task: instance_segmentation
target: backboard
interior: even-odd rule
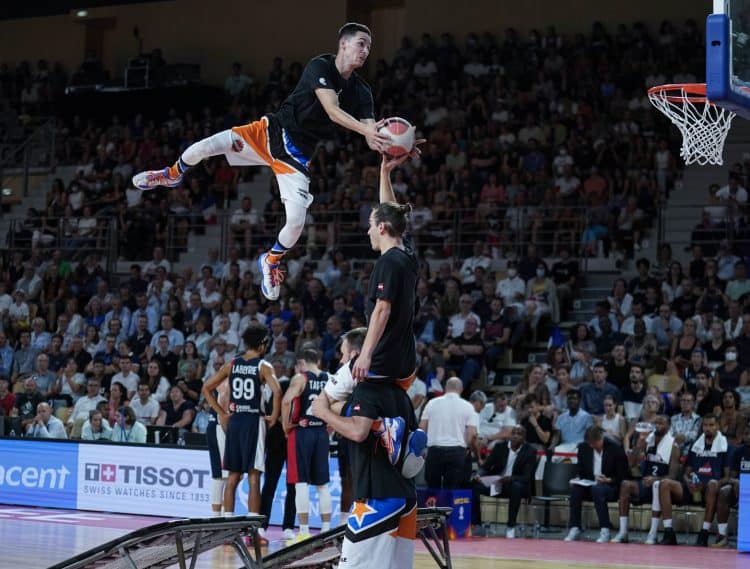
[[[735,112],[746,119],[750,119],[750,0],[713,0],[713,13],[708,16],[706,27],[706,94],[709,101]]]

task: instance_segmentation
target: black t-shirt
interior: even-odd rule
[[[452,342],[458,346],[478,346],[484,349],[484,344],[479,333],[475,333],[471,338],[467,338],[463,335],[453,339]],[[478,353],[480,354],[470,356],[466,354],[456,355],[451,355],[448,364],[462,364],[468,357],[481,358],[483,352]]]
[[[176,410],[171,400],[166,403],[164,407],[166,416],[165,421],[165,425],[170,426],[179,421],[183,418],[183,413],[188,410],[195,408],[192,402],[185,400]],[[190,429],[190,423],[183,428]]]
[[[648,277],[644,280],[641,280],[640,275],[630,281],[628,291],[631,295],[636,296],[636,295],[645,296],[647,288],[652,287],[658,290],[659,288],[659,284],[654,277]]]
[[[554,282],[558,285],[567,283],[571,277],[577,277],[579,270],[578,262],[572,260],[564,261],[559,261],[553,265],[551,272]]]
[[[24,420],[34,417],[36,414],[38,404],[44,401],[44,397],[39,391],[29,396],[23,392],[16,395],[15,407],[19,409],[19,417]]]
[[[308,62],[296,87],[281,105],[276,115],[282,126],[287,132],[292,141],[307,158],[311,158],[319,140],[334,137],[334,124],[328,116],[315,92],[318,89],[332,89],[338,94],[339,107],[357,119],[374,119],[374,105],[371,90],[365,81],[356,73],[352,73],[347,81],[342,77],[335,65],[335,55],[325,54],[314,58]]]
[[[698,297],[693,294],[689,295],[685,295],[675,298],[671,306],[672,309],[676,316],[683,321],[695,315]]]
[[[369,324],[377,300],[381,299],[389,301],[391,305],[390,315],[382,336],[373,353],[370,368],[370,374],[392,378],[403,378],[409,376],[414,370],[417,364],[414,332],[414,320],[417,308],[416,295],[416,286],[418,278],[418,261],[409,239],[404,237],[404,248],[394,247],[382,254],[377,261],[370,277],[366,305],[367,320]]]
[[[715,407],[721,407],[722,401],[722,395],[720,391],[712,388],[698,404],[696,408],[696,413],[702,417],[709,413],[713,413]]]
[[[393,466],[379,437],[370,432],[365,440],[359,443],[351,442],[347,445],[350,457],[354,493],[353,498],[357,500],[368,498],[416,498],[415,479],[405,479],[401,474],[401,461]],[[382,417],[404,417],[407,423],[402,442],[405,446],[408,432],[418,427],[410,399],[404,390],[396,383],[380,382],[376,383],[365,381],[358,383],[352,394],[350,412],[351,416],[361,416],[375,420]]]
[[[548,445],[542,441],[534,427],[532,426],[528,417],[527,417],[520,422],[526,430],[527,435],[526,438],[526,443],[533,444],[544,446]],[[537,417],[537,422],[542,431],[550,433],[552,429],[552,422],[550,418],[545,415],[541,414]]]
[[[621,366],[616,365],[614,361],[610,361],[607,367],[607,377],[609,382],[615,385],[618,389],[622,390],[629,386],[629,377],[631,368],[630,364],[626,362],[625,365]]]

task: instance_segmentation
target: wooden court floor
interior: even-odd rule
[[[501,537],[464,539],[451,542],[453,566],[458,569],[583,569],[596,567],[606,569],[669,569],[750,569],[750,555],[740,554],[733,550],[719,550],[684,546],[664,547],[635,544],[597,544],[590,541],[596,535],[590,534],[587,541],[566,544],[559,539],[525,539],[507,540]],[[0,555],[0,569],[31,568],[44,568],[139,528],[163,521],[157,518],[97,513],[0,506],[0,541],[3,545]],[[205,553],[199,557],[197,569],[238,569],[241,564],[232,547],[224,546]],[[431,569],[438,567],[419,543],[414,565],[415,569]],[[272,549],[283,547],[279,528],[272,528],[269,535]]]

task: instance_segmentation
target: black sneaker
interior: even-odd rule
[[[703,529],[698,535],[696,540],[695,545],[701,547],[708,547],[709,534],[707,530]]]
[[[677,545],[676,535],[673,528],[665,528],[662,538],[659,542],[660,545]]]

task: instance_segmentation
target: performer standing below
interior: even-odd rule
[[[381,167],[380,204],[374,208],[370,216],[368,233],[373,249],[381,253],[371,276],[367,299],[368,329],[360,354],[352,368],[353,377],[360,380],[352,393],[349,417],[342,417],[331,410],[329,397],[317,397],[312,404],[312,413],[342,435],[358,444],[351,445],[351,465],[354,484],[354,502],[349,516],[338,569],[396,567],[401,569],[413,566],[416,531],[416,490],[414,480],[404,477],[401,471],[408,432],[417,430],[417,422],[411,402],[398,380],[413,374],[417,362],[413,330],[418,272],[418,261],[408,241],[404,239],[410,206],[396,204],[390,181],[390,171],[401,161],[384,159]],[[383,437],[371,431],[378,418],[396,418],[402,423],[399,427],[390,431],[391,450],[381,443]]]
[[[288,483],[294,483],[296,495],[295,503],[300,525],[299,533],[293,541],[301,541],[310,537],[309,524],[310,499],[309,494],[309,484],[316,485],[323,532],[328,531],[330,527],[332,503],[329,485],[330,478],[329,467],[329,439],[325,423],[311,414],[310,407],[313,400],[319,396],[328,379],[328,374],[317,368],[320,360],[319,352],[313,348],[305,348],[298,362],[298,372],[292,379],[289,387],[282,401],[282,422],[287,438],[287,455],[288,459],[287,478]],[[301,406],[299,419],[296,425],[290,424],[291,404],[298,397]]]
[[[202,392],[212,408],[216,411],[219,421],[226,431],[226,448],[223,467],[229,472],[224,492],[224,516],[232,516],[234,512],[236,490],[243,476],[247,471],[249,484],[248,503],[248,514],[257,515],[260,509],[260,473],[264,470],[266,425],[273,426],[278,419],[280,410],[281,390],[272,365],[262,359],[269,344],[268,331],[262,324],[253,322],[243,334],[243,341],[247,349],[245,353],[226,364],[204,385]],[[265,382],[270,387],[274,396],[271,416],[265,416],[262,401],[262,386]],[[213,392],[225,379],[228,383],[229,393],[228,410],[219,404]]]

